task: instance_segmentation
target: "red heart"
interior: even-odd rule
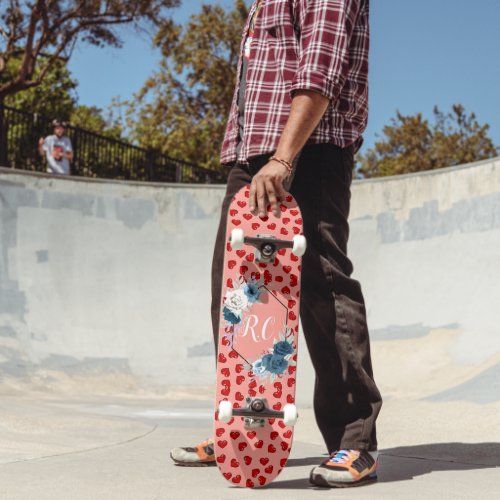
[[[259,476],[258,480],[259,480],[260,485],[262,485],[266,484],[266,480],[264,476]]]
[[[231,431],[230,433],[230,437],[234,440],[235,440],[240,436],[240,432],[238,431]]]
[[[290,277],[290,286],[295,287],[298,283],[298,279],[296,275],[295,274],[291,274]]]
[[[222,448],[224,448],[228,444],[226,440],[221,440],[219,441],[218,442],[218,446]]]
[[[256,442],[255,445],[256,448],[262,448],[263,444],[264,444],[263,441],[264,440],[260,440]]]
[[[294,403],[294,397],[291,395],[287,395],[287,402],[291,404]]]
[[[296,371],[296,367],[294,366],[289,366],[288,368],[288,372],[290,375],[294,373]]]
[[[251,381],[249,384],[249,388],[253,389],[254,388],[257,386],[257,382],[254,380],[256,379],[252,380]]]
[[[241,265],[243,266],[240,266],[240,270],[239,271],[241,275],[244,275],[248,270],[248,268],[249,267]]]
[[[295,379],[293,378],[289,378],[287,382],[288,387],[292,387],[295,383]]]
[[[262,465],[266,465],[269,461],[269,458],[265,457],[263,458],[262,458],[259,460]]]
[[[292,311],[290,311],[289,314],[289,319],[291,320],[295,320],[296,318],[296,316],[294,312]]]
[[[283,268],[284,272],[288,274],[292,269],[292,267],[290,266],[283,266]]]
[[[233,473],[223,473],[223,475],[228,481],[231,478],[232,474]]]
[[[283,451],[286,451],[287,450],[289,446],[288,443],[284,442],[281,442],[281,447]]]
[[[243,369],[243,364],[237,364],[235,367],[235,369],[236,373],[240,373]]]
[[[291,211],[290,209],[290,214],[294,216],[298,215],[299,213],[299,211],[294,209],[292,209]]]
[[[288,303],[288,307],[291,309],[296,305],[296,301],[293,299],[289,299]]]
[[[282,391],[280,390],[278,390],[274,392],[273,395],[276,398],[280,398],[282,394]]]
[[[277,411],[281,409],[281,405],[282,406],[280,402],[276,403],[274,406],[273,404],[273,409],[277,410]]]
[[[290,294],[290,289],[286,286],[282,288],[281,291],[282,293],[286,295],[286,294]]]
[[[233,288],[232,279],[230,278],[228,278],[226,284],[227,287],[229,288]]]
[[[275,445],[269,444],[268,448],[268,452],[270,453],[274,453],[276,452],[276,448],[273,446]]]
[[[227,457],[223,454],[222,454],[217,457],[217,462],[220,463],[224,463],[226,458]]]
[[[269,218],[267,215],[262,217],[259,216],[262,221],[266,222]]]
[[[237,250],[236,253],[238,256],[238,257],[242,258],[246,254],[245,250]]]
[[[260,469],[258,468],[254,468],[256,469],[253,469],[251,473],[254,478],[260,473]]]
[[[283,248],[279,250],[278,253],[280,255],[285,255],[286,251],[286,248]]]
[[[274,383],[273,386],[277,389],[281,390],[282,388],[282,383],[278,381]]]
[[[289,438],[292,436],[292,432],[293,431],[289,430],[283,434],[283,437],[288,439]]]
[[[234,457],[231,461],[231,467],[235,468],[239,467],[239,463]]]
[[[275,223],[271,223],[267,225],[267,228],[271,230],[274,230],[276,228],[276,224]]]
[[[240,442],[242,443],[239,443],[238,448],[241,452],[242,451],[248,446],[248,443],[245,442]]]
[[[256,432],[252,431],[248,431],[250,432],[247,432],[247,437],[251,439],[252,439],[256,436]]]
[[[283,224],[287,225],[290,221],[290,218],[283,218],[282,220]]]
[[[248,198],[249,198],[249,191],[245,191],[244,194],[245,197]]]
[[[284,467],[287,461],[287,458],[284,458],[280,460],[280,466],[283,467]]]
[[[241,479],[241,477],[242,476],[238,475],[233,478],[232,477],[232,482],[238,484],[236,483],[240,483]]]
[[[251,488],[253,488],[255,486],[252,480],[248,479],[247,479],[246,483],[246,487]]]
[[[244,461],[246,465],[250,465],[250,464],[252,461],[252,457],[250,456],[244,456]]]
[[[299,228],[294,226],[293,229],[294,234],[300,234],[300,230]]]
[[[236,261],[234,260],[230,260],[228,263],[228,265],[229,269],[233,269],[235,267],[236,263]]]
[[[254,216],[251,214],[245,213],[247,214],[243,214],[243,217],[247,220],[251,219]]]
[[[258,394],[257,393],[255,390],[251,389],[250,388],[248,392],[249,396],[254,397]]]
[[[299,257],[293,254],[291,254],[291,260],[295,262],[299,260]]]
[[[238,206],[242,207],[242,208],[246,206],[246,202],[242,201],[239,201],[237,202]]]
[[[233,350],[229,352],[229,357],[234,359],[238,357],[238,353],[235,351]]]
[[[302,225],[303,221],[302,222],[302,218],[299,218],[295,220],[295,223],[299,225]]]
[[[281,428],[285,428],[286,426],[283,421],[280,420],[278,423],[278,424]]]
[[[230,373],[230,369],[226,367],[221,370],[221,374],[226,377],[229,377]]]
[[[236,381],[237,385],[239,385],[245,380],[245,376],[241,375],[240,375],[236,377]]]
[[[260,387],[259,385],[259,393],[262,394],[265,392],[265,387],[261,385]]]
[[[260,278],[260,273],[256,272],[252,272],[251,274],[251,278],[255,280],[261,279]]]
[[[253,230],[257,230],[260,226],[260,224],[256,223],[252,223],[252,228]]]
[[[283,282],[283,278],[284,280],[283,276],[276,276],[275,279],[276,282]]]
[[[235,216],[238,212],[239,211],[235,209],[231,209],[229,212],[230,216]]]
[[[273,440],[277,438],[279,434],[278,432],[274,431],[270,433],[270,439]]]
[[[280,233],[284,235],[288,235],[288,231],[284,228],[281,228],[281,229]]]
[[[241,224],[241,221],[237,219],[232,219],[232,221],[233,225],[237,226]]]
[[[241,392],[237,392],[235,395],[235,399],[238,401],[242,401],[244,398],[243,394]]]
[[[225,363],[227,360],[223,353],[220,353],[218,356],[218,361],[221,363]]]
[[[252,262],[253,262],[254,258],[254,254],[253,253],[249,253],[251,254],[248,254],[245,258],[247,261]]]
[[[224,434],[225,430],[224,428],[219,428],[216,430],[216,434],[218,438],[219,437],[223,434]]]
[[[271,474],[273,471],[273,466],[271,465],[269,466],[265,469],[265,471],[267,474]]]
[[[286,201],[290,203],[293,201],[293,197],[291,195],[286,197]]]

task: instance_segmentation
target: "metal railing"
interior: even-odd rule
[[[143,148],[109,137],[69,125],[66,132],[72,143],[74,154],[71,164],[71,175],[86,177],[156,182],[213,183],[226,183],[228,169],[211,170],[186,161],[171,157],[156,150]],[[26,112],[4,105],[0,105],[0,165],[13,168],[46,172],[46,159],[39,154],[38,142],[40,137],[45,137],[53,133],[50,119],[39,114]]]

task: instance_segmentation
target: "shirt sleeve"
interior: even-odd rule
[[[349,70],[349,43],[353,27],[352,19],[356,17],[360,7],[361,0],[299,0],[297,4],[296,20],[300,31],[299,54],[299,64],[298,69],[292,81],[290,92],[291,98],[295,90],[310,90],[318,92],[332,100],[336,100],[339,96]]]

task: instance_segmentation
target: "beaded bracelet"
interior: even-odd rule
[[[293,168],[291,163],[285,160],[278,158],[274,156],[271,156],[269,160],[274,160],[280,163],[286,167],[290,175],[293,173]]]

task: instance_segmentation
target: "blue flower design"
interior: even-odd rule
[[[288,361],[284,359],[284,357],[279,355],[273,354],[268,354],[262,357],[262,362],[268,372],[275,374],[280,374],[284,372],[288,366]]]
[[[226,307],[225,306],[223,310],[224,318],[227,322],[228,321],[234,325],[239,323],[241,320],[241,318],[237,316]]]
[[[258,300],[261,293],[261,292],[257,286],[253,283],[245,283],[242,288],[249,301],[249,302],[254,303]]]
[[[293,348],[291,344],[289,342],[285,341],[279,341],[281,342],[277,342],[274,346],[274,354],[276,355],[285,356],[293,353]]]
[[[255,375],[259,376],[264,374],[267,370],[262,361],[262,359],[257,359],[252,365],[252,371]]]

